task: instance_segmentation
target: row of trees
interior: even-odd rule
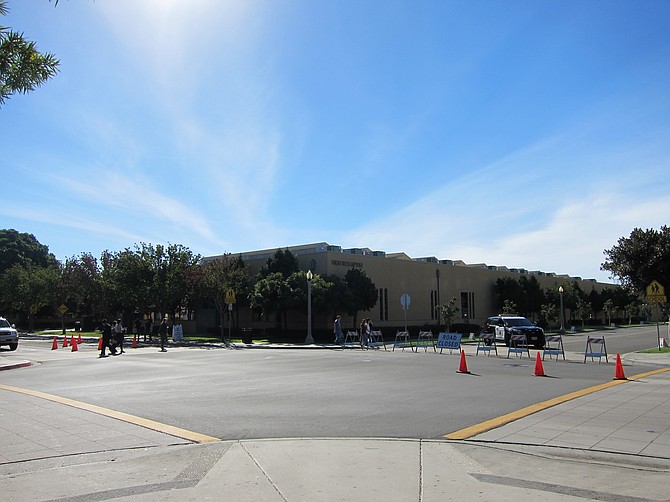
[[[241,257],[226,255],[206,263],[184,246],[140,244],[119,252],[104,251],[99,259],[86,252],[60,262],[32,235],[10,230],[0,230],[0,308],[28,317],[30,330],[37,315],[52,315],[63,304],[75,317],[113,317],[122,313],[125,322],[149,315],[174,316],[177,311],[193,311],[196,306],[214,306],[219,313],[223,331],[227,291],[234,290],[237,301],[232,315],[237,326],[240,308],[251,307],[259,319],[275,317],[278,326],[286,328],[288,311],[305,311],[307,307],[307,274],[299,269],[297,258],[289,250],[278,250],[253,279]],[[377,301],[376,287],[365,273],[357,269],[351,269],[342,281],[340,277],[314,275],[311,284],[314,311],[324,313],[345,312],[356,318],[359,311],[372,309]]]
[[[498,278],[494,287],[498,308],[501,313],[515,313],[537,320],[545,326],[558,321],[560,317],[561,293],[558,288],[562,287],[563,304],[567,320],[579,321],[583,325],[587,320],[599,318],[603,313],[609,323],[612,317],[619,317],[623,314],[630,318],[641,314],[642,302],[638,294],[626,288],[617,287],[605,288],[600,292],[594,289],[589,292],[582,290],[580,284],[576,281],[568,281],[557,283],[554,287],[542,288],[534,276],[517,278]]]

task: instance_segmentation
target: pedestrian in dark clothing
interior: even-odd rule
[[[160,338],[161,348],[161,352],[166,352],[165,345],[167,343],[168,327],[167,323],[167,319],[164,318],[159,326],[158,331]]]
[[[106,353],[106,349],[110,342],[112,337],[112,333],[111,326],[105,318],[102,322],[102,346],[99,358],[107,357]],[[115,354],[115,351],[111,353]],[[110,351],[114,349],[110,349]]]
[[[341,327],[341,319],[340,315],[337,315],[334,322],[333,332],[335,335],[335,344],[344,344],[344,336]]]
[[[144,339],[145,343],[147,340],[147,334],[149,337],[149,341],[152,341],[153,327],[153,323],[151,318],[148,318],[145,323],[145,330]]]

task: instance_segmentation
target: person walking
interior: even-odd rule
[[[102,358],[107,357],[106,350],[111,340],[112,336],[112,332],[111,327],[107,320],[108,319],[103,319],[102,324],[102,345],[101,352],[99,357]],[[114,350],[110,348],[110,351]]]
[[[360,337],[360,344],[361,348],[365,348],[367,345],[366,339],[368,327],[367,320],[365,317],[361,322],[360,327],[359,325]]]
[[[335,334],[335,344],[343,345],[344,342],[343,335],[341,327],[341,316],[337,315],[334,321],[333,333]]]
[[[144,342],[148,341],[147,340],[147,335],[149,336],[149,340],[151,343],[153,336],[153,322],[150,316],[146,321],[145,324]]]
[[[124,338],[124,329],[120,319],[117,319],[115,322],[112,330],[115,342],[116,342],[116,346],[120,349],[120,353],[123,354],[124,352],[123,346]]]
[[[158,332],[160,337],[161,352],[166,352],[165,344],[167,343],[168,327],[167,322],[167,318],[163,318],[158,328]]]

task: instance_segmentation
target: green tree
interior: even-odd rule
[[[505,277],[501,278],[498,278],[494,286],[497,302],[497,309],[501,312],[507,300],[517,305],[524,303],[524,291],[520,282],[513,278],[509,277]]]
[[[353,325],[355,330],[357,325],[357,315],[359,311],[367,311],[371,309],[376,305],[378,298],[377,290],[375,285],[365,272],[357,268],[353,268],[348,270],[345,276],[344,281],[350,292],[350,302],[347,306],[347,313],[353,317]]]
[[[662,226],[659,231],[652,229],[643,230],[638,228],[634,229],[628,238],[621,237],[615,246],[604,252],[606,259],[601,265],[601,269],[611,272],[613,276],[618,278],[624,286],[631,288],[640,293],[655,279],[666,288],[670,288],[670,227]]]
[[[35,43],[26,39],[23,34],[6,27],[0,26],[0,106],[15,93],[27,93],[34,90],[58,72],[60,61],[51,53],[40,53],[37,49]],[[0,0],[0,15],[8,15],[7,1]]]
[[[188,274],[195,268],[199,266],[200,256],[194,254],[187,247],[176,244],[171,244],[167,246],[146,244],[142,243],[137,249],[143,260],[148,262],[151,273],[151,281],[148,292],[149,298],[162,317],[170,314],[174,315],[177,309],[185,304],[188,294]]]
[[[201,266],[194,272],[197,276],[196,285],[199,297],[210,300],[216,307],[219,313],[220,334],[223,341],[225,337],[225,312],[228,312],[226,301],[227,292],[232,289],[237,297],[235,302],[245,302],[249,292],[250,279],[247,267],[242,260],[227,254]],[[238,303],[236,303],[234,308],[238,310]]]
[[[60,279],[60,274],[57,266],[45,267],[40,267],[30,264],[24,267],[17,264],[2,274],[2,281],[0,285],[3,295],[7,300],[7,304],[13,311],[26,315],[29,320],[29,328],[32,332],[34,325],[34,316],[43,309],[49,308],[49,315],[53,312],[53,308],[58,300],[58,291]]]
[[[57,261],[54,255],[49,252],[48,246],[42,244],[36,239],[34,235],[27,233],[21,233],[12,229],[4,229],[0,231],[0,274],[15,265],[19,265],[25,267],[31,264],[37,267],[46,267],[55,266]]]
[[[558,321],[558,307],[553,303],[549,303],[541,306],[540,313],[540,323],[545,327],[549,327],[552,323]]]
[[[99,268],[97,259],[89,253],[83,253],[77,257],[67,258],[62,267],[62,280],[66,298],[66,304],[72,308],[77,316],[82,316],[95,314],[100,311],[101,301],[101,272]]]
[[[604,302],[603,306],[603,310],[606,316],[607,316],[607,320],[608,326],[611,325],[611,320],[613,312],[614,314],[615,308],[614,303],[612,299],[608,299]]]
[[[277,325],[286,329],[287,324],[286,317],[286,311],[291,303],[290,297],[291,289],[286,279],[281,272],[272,272],[257,280],[253,288],[251,295],[251,305],[254,310],[266,318],[273,314],[276,314]]]
[[[449,301],[440,305],[436,306],[436,310],[437,310],[441,320],[446,326],[447,332],[450,332],[453,319],[460,309],[457,305],[457,301],[456,297],[452,297]]]
[[[512,301],[508,299],[504,300],[504,301],[502,309],[501,314],[506,315],[514,315],[518,313],[518,308],[516,304]]]
[[[287,314],[288,310],[295,308],[301,300],[297,297],[302,289],[299,283],[300,279],[293,274],[300,273],[297,257],[288,249],[279,249],[268,260],[258,273],[257,280],[251,295],[252,308],[264,316],[275,314],[276,325],[286,330],[288,321]]]

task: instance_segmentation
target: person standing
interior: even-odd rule
[[[116,346],[120,349],[120,353],[123,354],[124,352],[123,346],[124,338],[124,329],[120,319],[117,319],[114,324],[113,329],[113,334],[116,344]]]
[[[103,319],[102,324],[102,346],[99,358],[107,357],[106,353],[106,349],[111,341],[112,333],[111,327],[107,320],[108,319]]]
[[[363,348],[367,346],[366,338],[367,334],[368,327],[367,320],[366,318],[363,318],[359,327],[360,333],[360,342],[361,348]]]
[[[151,317],[148,317],[145,323],[145,329],[144,340],[146,343],[147,339],[147,335],[148,335],[150,343],[152,341],[153,337],[153,321]]]
[[[159,326],[158,331],[160,337],[161,351],[162,352],[166,352],[165,344],[167,343],[167,338],[168,330],[167,319],[163,317],[162,321]]]
[[[341,316],[337,315],[334,321],[334,325],[333,332],[335,335],[335,344],[343,344],[343,335],[341,327]]]

